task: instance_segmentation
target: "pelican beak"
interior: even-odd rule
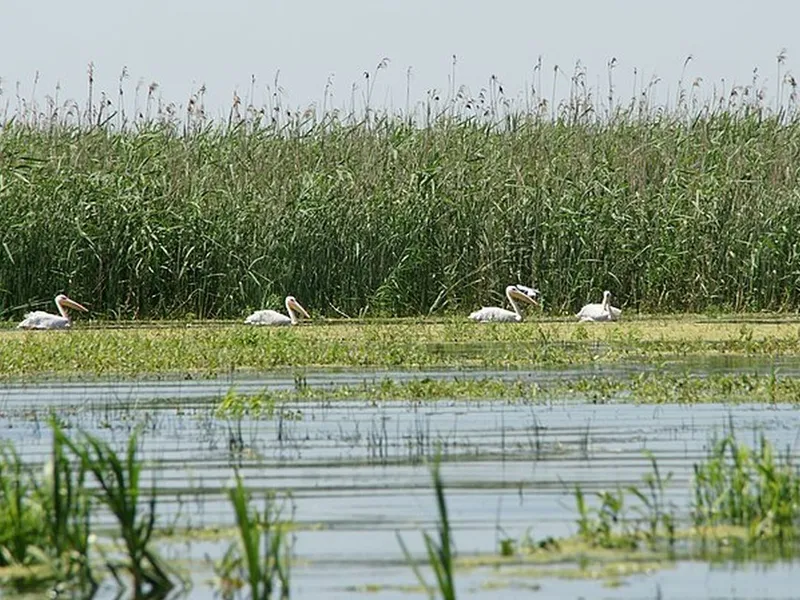
[[[528,301],[531,301],[535,304],[541,304],[541,292],[537,289],[533,288],[519,284],[514,287],[526,297]]]
[[[62,304],[67,307],[85,312],[88,312],[88,309],[79,303],[68,298],[63,298],[61,301]]]
[[[311,319],[310,315],[308,313],[296,300],[292,299],[289,303],[292,307],[295,310],[299,312],[307,319]]]
[[[532,288],[528,288],[516,286],[511,293],[516,299],[535,305],[539,304],[539,295],[538,291]]]

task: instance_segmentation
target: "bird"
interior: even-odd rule
[[[67,307],[85,312],[89,312],[87,308],[63,294],[60,294],[55,297],[55,303],[61,316],[42,311],[35,311],[27,313],[23,321],[19,323],[17,327],[21,329],[66,329],[71,327],[71,321],[66,310]]]
[[[621,316],[622,311],[618,308],[614,307],[610,305],[611,292],[607,290],[603,292],[603,299],[601,303],[593,303],[585,305],[576,316],[581,321],[591,321],[595,322],[612,321],[617,321]]]
[[[514,310],[510,311],[499,307],[485,307],[471,313],[468,318],[477,322],[521,322],[523,318],[520,308],[515,301],[516,300],[533,304],[539,304],[540,294],[539,290],[525,286],[519,285],[509,285],[506,289],[506,296]]]
[[[300,312],[307,319],[311,318],[305,309],[299,303],[294,296],[287,296],[285,300],[285,306],[289,316],[284,315],[276,311],[270,309],[257,311],[248,316],[245,320],[245,324],[260,325],[268,325],[281,326],[294,325],[298,323],[298,318],[294,311]]]

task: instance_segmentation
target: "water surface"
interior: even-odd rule
[[[228,419],[216,417],[215,408],[232,385],[240,393],[290,389],[297,385],[327,386],[424,377],[499,377],[544,382],[587,375],[622,376],[650,367],[634,365],[522,371],[305,372],[235,379],[31,384],[5,385],[0,390],[0,433],[15,444],[25,460],[38,466],[48,458],[51,441],[46,418],[52,410],[75,432],[79,427],[122,447],[133,430],[141,426],[141,455],[147,462],[146,482],[156,481],[160,524],[200,528],[232,525],[234,516],[225,495],[236,467],[257,496],[274,492],[284,503],[284,514],[301,526],[294,539],[297,564],[293,570],[293,598],[353,598],[364,585],[402,586],[415,583],[396,540],[398,531],[414,554],[423,554],[420,530],[435,530],[436,512],[427,461],[441,447],[447,500],[459,555],[497,553],[499,537],[564,537],[576,532],[575,485],[589,492],[639,484],[652,467],[646,451],[653,452],[663,473],[674,477],[666,495],[680,518],[688,518],[692,466],[704,458],[713,434],[733,425],[742,441],[756,443],[761,433],[796,457],[800,432],[800,412],[791,406],[712,403],[676,405],[593,404],[559,399],[527,404],[502,398],[478,401],[372,402],[365,400],[282,403],[271,419]],[[537,591],[545,596],[639,598],[791,597],[795,592],[790,564],[729,566],[680,561],[666,569],[624,579],[622,588],[604,589],[602,582],[525,575],[512,566],[458,572],[459,589],[466,598],[514,598]],[[176,541],[164,543],[162,551],[188,565],[195,583],[191,598],[213,598],[213,591],[205,581],[212,576],[205,557],[220,558],[229,541]],[[784,376],[797,370],[797,361],[738,364],[735,360],[687,364],[676,362],[658,368],[700,373],[779,370]],[[389,587],[363,594],[371,598],[407,598],[410,593]],[[95,524],[101,529],[112,524],[109,515],[99,512]]]

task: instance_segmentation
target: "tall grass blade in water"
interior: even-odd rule
[[[605,491],[595,492],[594,496],[599,500],[599,506],[591,508],[580,485],[576,485],[574,494],[578,516],[577,521],[579,537],[589,545],[609,549],[636,549],[643,538],[651,548],[656,548],[661,540],[666,541],[670,550],[674,549],[676,538],[674,507],[666,502],[666,489],[672,478],[672,472],[663,477],[654,455],[649,451],[645,453],[651,463],[652,471],[642,476],[642,485],[629,485],[624,488],[618,487],[615,492]],[[633,505],[632,510],[640,516],[634,520],[628,517],[628,499],[638,500],[638,505]],[[647,525],[646,531],[641,531],[640,526],[641,521]]]
[[[651,462],[652,472],[643,475],[643,482],[646,487],[647,493],[637,486],[628,486],[627,491],[634,495],[641,502],[641,506],[637,507],[637,511],[648,524],[647,538],[651,546],[655,546],[659,536],[660,527],[666,533],[670,547],[675,545],[675,521],[672,512],[667,510],[666,489],[672,478],[672,472],[668,473],[666,477],[662,477],[655,455],[650,450],[644,453]]]
[[[444,491],[444,486],[440,471],[441,457],[437,452],[431,471],[437,505],[439,521],[437,527],[439,538],[438,543],[427,533],[423,533],[429,566],[433,571],[436,579],[437,589],[442,600],[455,600],[456,596],[453,563],[454,558],[452,536]],[[398,532],[397,538],[406,559],[420,583],[433,596],[432,589],[427,583],[410,552]]]
[[[91,497],[86,487],[87,466],[81,461],[74,466],[67,455],[65,440],[60,430],[56,425],[53,429],[53,445],[51,461],[48,467],[48,475],[41,484],[36,482],[36,495],[42,508],[48,539],[49,553],[54,554],[56,571],[63,573],[62,577],[69,580],[76,579],[78,588],[86,592],[89,597],[96,591],[98,585],[93,573],[90,546],[91,535],[90,516],[92,508]]]
[[[46,535],[44,525],[41,521],[41,516],[35,504],[31,500],[32,485],[29,480],[27,469],[13,446],[3,443],[0,449],[0,566],[27,563],[29,555],[29,547],[43,543]]]
[[[56,437],[80,459],[83,468],[92,473],[100,487],[98,497],[117,519],[127,555],[127,561],[122,563],[107,561],[107,565],[120,582],[117,572],[120,566],[130,572],[133,578],[135,597],[141,597],[146,593],[152,596],[163,596],[174,587],[166,567],[150,544],[155,524],[155,496],[154,489],[146,511],[141,509],[140,502],[140,477],[142,466],[136,455],[137,445],[137,433],[130,435],[125,455],[121,457],[103,440],[84,432],[80,442],[73,441],[64,435],[54,418],[52,424]]]
[[[265,500],[264,512],[260,514],[250,506],[250,495],[244,485],[238,469],[235,474],[235,485],[227,492],[235,512],[236,522],[240,537],[240,544],[234,543],[215,567],[215,571],[220,580],[220,586],[223,597],[231,598],[237,582],[246,582],[249,587],[251,600],[268,600],[278,591],[282,599],[290,598],[290,545],[286,537],[285,524],[279,521],[272,499],[268,497]]]
[[[86,471],[80,465],[75,470],[66,455],[64,445],[60,438],[54,434],[52,456],[43,473],[24,464],[12,445],[4,445],[0,451],[0,566],[16,566],[25,568],[7,573],[2,581],[18,590],[39,591],[55,583],[63,591],[87,597],[92,596],[97,587],[92,567],[90,548],[90,520],[91,500],[89,492],[84,488]]]

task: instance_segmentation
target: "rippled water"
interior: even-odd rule
[[[535,539],[570,535],[576,531],[573,492],[577,483],[590,492],[638,482],[652,468],[644,450],[653,452],[663,473],[674,474],[667,496],[678,508],[689,506],[689,483],[693,464],[704,457],[711,435],[733,423],[741,440],[754,443],[762,432],[780,448],[790,448],[796,456],[800,431],[800,411],[788,406],[704,404],[655,406],[622,404],[599,405],[562,401],[532,404],[492,401],[389,402],[376,405],[367,401],[285,403],[271,420],[225,420],[213,414],[219,400],[233,385],[240,394],[296,386],[294,373],[263,378],[203,381],[104,382],[73,384],[7,385],[0,389],[0,431],[30,463],[44,463],[52,443],[45,419],[52,409],[69,425],[87,430],[121,446],[135,427],[142,424],[141,455],[149,464],[143,482],[156,481],[160,523],[196,527],[232,525],[234,516],[224,493],[237,465],[251,490],[290,493],[284,508],[302,528],[296,535],[293,598],[353,598],[364,584],[407,585],[415,583],[398,545],[395,532],[400,532],[412,552],[422,554],[421,530],[434,530],[436,513],[426,461],[439,446],[446,457],[442,472],[459,554],[497,553],[498,536],[520,538],[528,531]],[[457,572],[459,590],[468,597],[514,598],[537,592],[548,597],[685,598],[749,597],[791,598],[795,591],[791,565],[730,567],[681,562],[663,571],[629,577],[622,588],[606,589],[595,581],[571,581],[526,576],[508,567]],[[164,554],[189,561],[195,585],[191,598],[213,598],[205,556],[220,557],[229,542],[165,543]],[[589,372],[620,374],[645,367],[630,365],[611,369],[591,368],[521,372],[425,372],[426,377],[505,377],[538,380],[582,376]],[[399,379],[420,377],[420,372],[305,372],[304,385],[341,385],[388,377]],[[409,593],[386,588],[363,595],[381,598],[407,598]],[[740,369],[739,364],[694,365],[706,371]],[[111,523],[108,515],[97,516],[97,526]],[[747,365],[750,372],[775,365]],[[794,371],[795,364],[783,364],[783,372]]]

